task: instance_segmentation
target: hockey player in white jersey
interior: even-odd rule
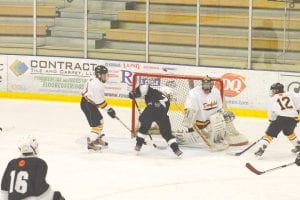
[[[220,92],[214,86],[214,82],[211,77],[207,76],[202,80],[202,85],[191,89],[185,103],[185,114],[183,122],[183,125],[192,130],[196,130],[196,131],[210,148],[213,151],[217,151],[226,149],[230,145],[243,145],[249,143],[245,136],[239,133],[235,128],[232,121],[233,121],[235,117],[233,113],[223,108],[224,106]],[[183,135],[176,135],[179,143],[187,145],[190,141],[196,141],[192,138],[197,134],[191,131],[190,133],[183,133]]]
[[[91,128],[87,138],[88,149],[100,150],[102,146],[108,146],[108,143],[101,138],[105,135],[102,134],[103,126],[103,117],[98,108],[105,110],[110,117],[115,118],[116,114],[114,109],[108,105],[105,99],[104,88],[104,84],[108,79],[108,70],[104,65],[100,65],[95,68],[95,76],[91,77],[86,83],[82,92],[81,109],[84,113],[86,117]]]
[[[259,143],[259,147],[255,154],[257,157],[261,157],[272,140],[277,137],[281,130],[286,137],[287,137],[294,147],[291,151],[295,153],[300,152],[300,143],[299,139],[294,131],[299,121],[297,120],[298,114],[299,109],[300,111],[300,94],[293,93],[289,92],[284,92],[284,88],[283,84],[279,83],[273,83],[270,88],[270,97],[271,97],[268,110],[268,118],[270,123],[262,139]]]

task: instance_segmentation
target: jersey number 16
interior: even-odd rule
[[[10,174],[10,186],[9,193],[11,193],[15,190],[16,192],[21,193],[23,194],[27,192],[27,185],[28,187],[27,181],[29,177],[29,175],[27,171],[19,171],[16,175],[16,171],[14,169]]]

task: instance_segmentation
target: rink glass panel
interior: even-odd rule
[[[299,32],[300,28],[300,19],[299,10],[300,6],[299,3],[292,4],[291,1],[278,1],[272,0],[266,1],[265,7],[261,8],[263,1],[259,0],[253,0],[252,45],[252,68],[257,69],[280,70],[296,70],[298,64],[299,66],[300,46],[300,41],[299,43],[300,36]]]
[[[24,10],[15,8],[15,15],[5,13],[1,15],[0,20],[2,24],[7,24],[0,36],[2,54],[10,54],[37,55],[122,60],[128,60],[140,62],[166,63],[199,66],[213,66],[256,69],[299,71],[299,57],[300,51],[299,32],[300,28],[299,1],[292,5],[291,1],[253,0],[252,19],[252,36],[249,37],[249,18],[250,14],[249,0],[224,1],[212,0],[181,0],[175,1],[165,0],[161,1],[155,0],[149,1],[149,13],[147,14],[146,0],[125,0],[120,1],[98,0],[37,0],[37,18],[36,23],[37,37],[35,43],[33,35],[33,14],[20,15]],[[33,6],[33,1],[27,0],[10,0],[2,4],[11,4]],[[57,12],[52,15],[41,6],[54,6]],[[87,2],[87,26],[84,21],[85,11],[85,2]],[[146,32],[146,16],[149,16],[148,36]],[[251,39],[252,49],[248,49],[249,43]],[[198,22],[197,13],[201,14]],[[8,28],[16,24],[12,29]],[[87,40],[83,40],[86,34]],[[33,51],[35,46],[37,51]]]
[[[191,0],[184,2],[183,0],[181,5],[176,4],[172,3],[168,4],[164,3],[158,4],[157,1],[150,1],[149,10],[149,62],[158,62],[174,64],[183,64],[196,65],[196,41],[197,23],[196,18],[197,0]],[[171,57],[173,59],[167,59]]]

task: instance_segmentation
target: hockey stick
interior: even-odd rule
[[[13,126],[1,126],[0,128],[0,132],[4,133],[9,131],[14,130],[15,127]]]
[[[114,117],[127,129],[127,130],[132,133],[129,127],[117,116]]]
[[[153,141],[153,139],[151,135],[151,134],[148,133],[147,135],[148,135],[150,139],[150,144],[151,142],[152,146],[158,149],[165,149],[168,147],[166,146],[160,146],[156,145]],[[139,115],[141,115],[141,111],[138,105],[134,96],[133,96],[132,100],[133,100],[136,107],[139,113]]]
[[[250,163],[246,163],[246,165],[245,165],[249,170],[257,175],[259,175],[269,172],[277,170],[283,168],[290,166],[294,164],[295,164],[295,162],[291,162],[293,163],[290,163],[283,165],[273,168],[263,171],[260,171],[253,167]]]
[[[150,135],[149,136],[151,140],[148,142],[151,143],[155,148],[160,149],[165,149],[168,147],[160,146],[159,146],[154,143],[153,144],[152,137]],[[128,126],[117,116],[114,117],[127,129],[130,133],[132,133]]]
[[[254,142],[249,146],[240,152],[234,153],[228,153],[235,156],[239,156],[247,151],[255,145],[261,140],[264,138],[262,136],[261,138]]]

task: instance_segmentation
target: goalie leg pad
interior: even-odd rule
[[[210,141],[211,139],[213,143],[224,143],[226,131],[226,126],[224,118],[222,114],[218,112],[209,117],[210,122],[211,122],[207,127],[208,131],[210,134]]]
[[[209,119],[210,123],[208,124],[206,128],[202,128],[202,129],[197,126],[194,126],[194,128],[201,137],[203,140],[209,147],[211,151],[220,151],[225,149],[229,146],[225,139],[226,128],[225,121],[222,114],[218,112],[216,114],[212,115]]]
[[[200,129],[196,126],[194,126],[194,130],[200,135],[202,139],[207,145],[211,151],[221,151],[228,148],[229,145],[224,141],[226,140],[218,140],[221,142],[217,143],[214,143],[212,139],[210,139],[211,137],[210,133],[205,129]]]
[[[175,134],[176,140],[179,145],[190,146],[196,146],[194,145],[198,144],[202,143],[202,139],[201,139],[199,134],[194,131],[190,132],[176,132]]]
[[[231,146],[240,146],[248,144],[248,140],[245,135],[244,135],[237,131],[237,130],[234,125],[232,121],[230,122],[226,122],[226,135],[225,139],[229,144]]]

